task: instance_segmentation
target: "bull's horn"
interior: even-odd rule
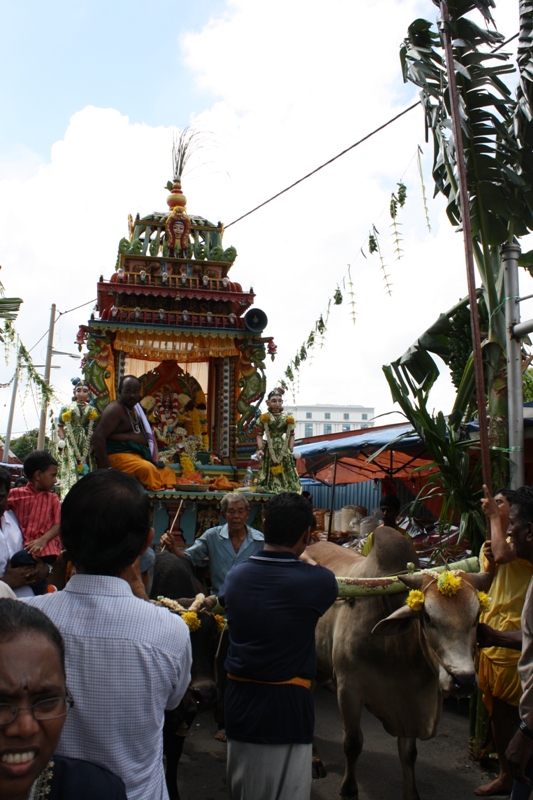
[[[475,590],[480,591],[488,591],[491,585],[493,576],[491,572],[483,572],[475,574],[467,574],[469,575],[462,574],[462,577],[472,585]]]
[[[416,573],[404,575],[399,575],[398,579],[405,584],[408,588],[413,589],[421,589],[424,579],[424,574],[419,572],[420,573]]]
[[[204,601],[203,608],[209,611],[211,611],[214,609],[218,602],[217,598],[215,595],[211,595],[207,597],[206,597]]]

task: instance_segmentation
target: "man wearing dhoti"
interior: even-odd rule
[[[119,381],[118,392],[118,399],[109,403],[104,410],[92,438],[93,450],[99,469],[113,468],[134,476],[147,488],[153,491],[158,491],[176,486],[176,473],[169,467],[157,467],[157,449],[150,425],[140,404],[140,382],[135,376],[125,376]]]

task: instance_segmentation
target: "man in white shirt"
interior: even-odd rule
[[[146,602],[138,561],[153,539],[147,495],[138,480],[124,473],[109,469],[91,473],[76,483],[63,501],[60,532],[63,545],[77,570],[63,591],[27,600],[47,614],[58,627],[65,639],[67,682],[75,704],[67,718],[57,750],[58,754],[101,764],[124,780],[129,800],[168,800],[164,776],[162,731],[165,711],[177,707],[189,684],[191,659],[189,630],[180,617]]]
[[[7,469],[0,467],[0,582],[8,586],[18,598],[33,597],[34,593],[32,587],[48,577],[50,571],[48,565],[34,556],[34,566],[12,567],[10,562],[13,555],[23,550],[24,546],[22,534],[15,514],[11,511],[6,510],[9,491],[11,487],[11,477]],[[0,586],[1,590],[5,590],[5,586]]]

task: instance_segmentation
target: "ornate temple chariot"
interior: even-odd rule
[[[276,350],[272,337],[262,336],[268,320],[263,312],[252,307],[255,297],[252,287],[247,291],[229,275],[237,254],[235,247],[223,245],[224,225],[187,213],[178,160],[173,181],[168,183],[167,211],[129,219],[129,236],[120,240],[114,272],[109,277],[101,275],[97,285],[97,305],[88,323],[79,328],[77,344],[87,349],[81,366],[99,412],[116,396],[120,376],[136,375],[141,383],[142,405],[153,427],[161,459],[183,476],[183,484],[175,490],[156,494],[170,516],[181,498],[203,501],[195,512],[208,509],[221,496],[228,481],[242,481],[255,449],[254,429],[266,388],[265,361],[268,354],[273,358]],[[208,492],[208,481],[222,489]]]

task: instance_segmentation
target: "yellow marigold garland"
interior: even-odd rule
[[[283,473],[283,468],[281,464],[277,464],[279,465],[275,465],[270,468],[271,474],[274,476],[279,475]]]
[[[269,413],[267,412],[268,413],[263,413],[260,417],[260,419],[261,423],[265,424],[266,423],[269,421]]]
[[[199,618],[196,612],[187,611],[181,614],[182,620],[186,623],[189,628],[190,632],[196,631],[201,627],[201,623]]]
[[[94,408],[90,410],[88,417],[89,420],[96,420],[98,417],[98,412]]]
[[[417,612],[421,610],[424,604],[425,600],[425,593],[418,589],[414,589],[409,592],[406,603],[413,611]]]
[[[437,583],[438,591],[447,596],[452,596],[456,594],[461,587],[461,577],[450,571],[444,571],[439,577]]]
[[[189,456],[182,454],[180,457],[180,465],[184,476],[191,474],[195,472],[195,468],[193,463]]]
[[[222,615],[218,614],[213,617],[214,618],[217,624],[218,629],[218,633],[222,633],[226,625],[226,621]]]
[[[286,418],[286,422],[291,425],[295,424],[295,419],[292,415],[288,415]]]
[[[482,591],[478,591],[477,596],[479,603],[481,613],[487,612],[490,608],[491,604],[491,599],[486,593]]]
[[[71,420],[72,416],[72,412],[67,410],[62,413],[61,420],[63,422],[68,422]]]
[[[190,413],[190,416],[192,424],[192,429],[193,435],[198,436],[202,436],[202,428],[200,420],[200,414],[197,409],[193,409]]]

